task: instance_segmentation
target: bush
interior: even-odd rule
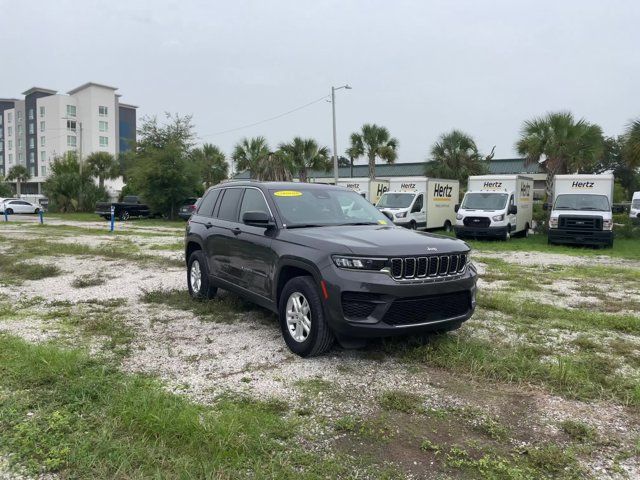
[[[631,238],[640,239],[640,223],[632,221],[627,214],[613,214],[614,228],[614,234],[616,238]]]
[[[548,231],[548,222],[550,211],[545,211],[543,208],[543,204],[539,203],[534,203],[533,208],[533,222],[535,226],[533,229],[537,233],[542,233],[546,234]]]

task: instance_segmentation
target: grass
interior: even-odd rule
[[[0,255],[0,284],[9,285],[17,285],[27,280],[40,280],[45,278],[58,276],[62,273],[61,269],[55,265],[21,261],[18,256],[9,254]]]
[[[198,300],[192,299],[187,290],[173,289],[175,290],[159,290],[147,291],[141,296],[141,300],[145,303],[163,305],[179,310],[190,311],[203,321],[209,321],[223,323],[232,323],[237,319],[238,315],[244,312],[254,311],[262,313],[262,317],[265,321],[273,315],[271,313],[233,294],[228,294],[224,296],[217,296],[210,300]]]
[[[547,245],[547,236],[542,234],[532,235],[527,238],[514,238],[506,242],[502,241],[465,240],[471,245],[473,249],[482,252],[519,252],[524,251],[529,252],[533,251],[546,253],[563,254],[582,257],[603,255],[634,260],[640,260],[640,251],[637,239],[621,238],[615,238],[613,248],[597,249],[590,247],[551,245]]]
[[[98,273],[86,274],[77,276],[71,283],[72,287],[79,289],[87,288],[102,285],[106,283],[107,279],[102,272],[96,272]]]
[[[138,375],[128,375],[95,360],[78,351],[67,351],[51,345],[34,346],[12,336],[0,335],[0,429],[3,433],[0,448],[30,473],[56,472],[63,478],[288,478],[348,478],[356,466],[347,460],[330,459],[295,447],[294,437],[298,432],[298,425],[283,416],[283,402],[268,402],[221,396],[212,407],[193,404],[183,397],[166,392],[155,379]]]
[[[418,413],[423,411],[422,400],[419,395],[409,392],[398,390],[390,390],[383,393],[378,400],[378,402],[383,409],[391,411],[397,411],[407,413]]]
[[[116,223],[119,224],[124,223],[137,226],[151,227],[155,226],[184,228],[186,222],[180,219],[172,220],[145,218],[135,218],[122,222],[116,219]],[[107,225],[108,221],[93,213],[50,213],[45,215],[45,223],[47,217],[55,218],[63,220],[81,222],[103,222]]]
[[[565,420],[560,423],[560,427],[564,433],[565,433],[574,440],[581,442],[590,442],[596,440],[596,429],[582,422],[574,420]]]

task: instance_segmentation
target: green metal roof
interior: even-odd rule
[[[542,173],[541,167],[535,164],[526,166],[523,158],[517,158],[513,159],[492,159],[489,166],[489,173],[494,174]],[[412,163],[376,164],[376,176],[385,177],[424,176],[425,162],[410,162]],[[339,167],[339,178],[362,177],[368,177],[368,165],[353,165],[353,175],[351,175],[351,167]],[[325,171],[311,170],[307,173],[309,178],[333,178],[333,170]],[[251,178],[248,171],[244,171],[236,174],[233,178],[238,180]]]

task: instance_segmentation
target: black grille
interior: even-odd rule
[[[467,254],[454,254],[452,255],[422,257],[413,257],[395,258],[391,259],[391,275],[396,279],[408,279],[432,277],[441,277],[458,274],[464,271],[466,264]]]
[[[463,221],[464,225],[468,227],[487,228],[490,226],[490,219],[485,217],[465,217]]]
[[[559,215],[559,227],[568,229],[577,230],[602,230],[602,217],[584,216],[565,216]]]
[[[391,325],[407,325],[440,321],[465,315],[470,311],[471,307],[470,296],[468,291],[464,291],[441,295],[422,297],[417,297],[409,299],[395,300],[388,309],[383,319],[384,322]]]
[[[342,306],[345,317],[355,319],[363,319],[369,317],[377,305],[373,302],[380,299],[378,296],[374,294],[361,293],[357,292],[346,292],[342,294]]]

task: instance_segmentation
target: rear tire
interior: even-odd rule
[[[452,230],[452,226],[451,222],[447,220],[444,225],[444,230],[447,232],[451,232]]]
[[[312,277],[307,276],[293,277],[287,282],[282,291],[279,303],[279,317],[282,334],[286,344],[292,352],[302,357],[311,357],[323,354],[331,348],[335,339],[325,319],[321,301],[318,289]]]
[[[124,211],[120,213],[119,219],[122,221],[126,221],[130,218],[130,214],[128,211]]]
[[[193,299],[200,300],[214,298],[217,292],[217,287],[211,285],[209,271],[205,256],[202,250],[196,250],[190,255],[187,268],[187,281],[189,293]]]
[[[11,208],[7,208],[5,211],[6,214],[8,215],[12,215],[14,213],[12,209]]]

